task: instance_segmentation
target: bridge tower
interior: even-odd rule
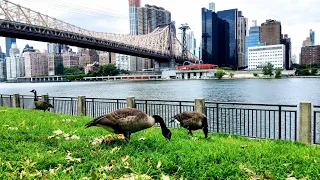
[[[186,23],[187,24],[182,24],[180,28],[179,26],[179,29],[182,30],[182,42],[183,40],[182,45],[182,55],[183,59],[187,59],[188,48],[187,46],[186,35],[186,31],[190,29],[189,25]]]

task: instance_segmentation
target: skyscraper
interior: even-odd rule
[[[281,22],[274,20],[269,19],[265,22],[261,24],[260,33],[260,42],[266,42],[268,46],[269,45],[276,45],[281,43]]]
[[[313,47],[315,44],[315,33],[316,32],[312,31],[312,29],[310,29],[310,39]]]
[[[245,45],[245,66],[248,66],[248,49],[249,47],[264,46],[267,44],[265,43],[261,43],[259,42],[260,32],[260,26],[257,26],[256,21],[255,22],[252,27],[251,26],[249,30],[249,34],[247,37],[246,35],[245,42],[246,40]]]
[[[202,41],[201,45],[202,49],[201,54],[203,62],[209,64],[215,64],[221,66],[222,66],[226,65],[228,60],[229,60],[229,24],[227,21],[220,19],[216,13],[209,10],[205,8],[202,8]]]
[[[129,0],[129,12],[130,28],[130,34],[137,35],[138,35],[138,8],[140,7],[141,3],[141,1],[139,0]]]
[[[237,38],[238,36],[237,42],[238,40],[238,66],[241,67],[245,67],[245,39],[247,34],[248,18],[247,18],[242,15],[242,11],[238,11],[238,31],[237,31],[238,33]]]
[[[10,55],[9,51],[11,47],[12,43],[16,43],[16,38],[5,37],[6,47],[6,56],[9,57],[10,56],[9,53]]]
[[[0,45],[0,81],[4,80],[6,77],[6,64],[5,57],[6,59],[5,54],[5,53],[2,52],[2,49]]]
[[[238,37],[238,32],[237,34],[238,29],[237,25],[238,21],[238,9],[228,9],[230,10],[218,11],[217,14],[219,18],[228,22],[229,26],[229,57],[227,60],[226,65],[234,68],[238,67],[238,61],[237,63],[238,57],[238,45],[237,41]]]
[[[15,79],[18,77],[23,77],[25,74],[25,69],[24,58],[20,56],[20,52],[18,48],[17,47],[16,43],[12,43],[12,45],[10,49],[9,50],[9,57],[6,57],[7,79]]]
[[[215,12],[215,4],[216,3],[213,2],[209,3],[209,10],[212,10],[210,11]]]
[[[285,58],[284,67],[287,71],[288,70],[290,69],[292,64],[291,57],[291,37],[290,39],[286,33],[281,40],[281,44],[285,45]]]

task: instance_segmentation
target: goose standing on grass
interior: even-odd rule
[[[130,135],[133,133],[152,127],[155,123],[159,123],[162,130],[162,134],[169,142],[171,138],[171,131],[167,127],[164,121],[161,117],[157,115],[149,116],[141,111],[137,109],[133,108],[122,108],[124,109],[119,109],[101,116],[96,118],[90,122],[85,125],[87,129],[88,128],[94,126],[101,127],[110,132],[117,134],[124,134],[126,141],[130,141]]]
[[[34,90],[30,91],[30,92],[34,93],[34,104],[36,108],[35,109],[46,111],[47,109],[49,112],[49,108],[55,108],[52,105],[44,100],[38,99],[36,90],[32,89]]]
[[[195,130],[202,129],[206,139],[208,135],[208,124],[206,115],[202,113],[198,112],[184,112],[174,116],[172,121],[171,122],[175,121],[181,126],[189,130],[188,134],[192,135],[192,130]]]

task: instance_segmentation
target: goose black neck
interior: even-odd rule
[[[37,101],[38,100],[37,97],[37,93],[38,92],[34,91],[34,100]]]
[[[159,125],[160,123],[161,129],[165,130],[168,129],[163,119],[159,116],[154,116],[154,117],[157,123],[158,121]]]

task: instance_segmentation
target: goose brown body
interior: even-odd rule
[[[35,93],[34,94],[34,104],[36,108],[35,109],[41,110],[45,111],[50,109],[48,108],[54,108],[52,105],[44,100],[38,99],[36,90],[33,90],[29,92]]]
[[[166,126],[163,120],[160,116],[152,116],[152,117],[137,109],[133,108],[122,108],[124,109],[119,109],[96,118],[92,121],[86,124],[86,128],[88,128],[94,126],[101,127],[110,132],[112,132],[116,134],[123,134],[126,138],[126,140],[129,140],[131,134],[151,127],[156,123],[160,123],[162,129],[162,133],[165,138],[169,140],[170,140],[171,136],[171,132],[170,131]]]
[[[206,115],[202,113],[198,112],[188,111],[190,112],[185,112],[175,115],[174,118],[179,122],[181,126],[189,130],[188,134],[192,135],[192,130],[194,130],[203,129],[203,130],[205,137],[206,138],[207,138],[208,132],[208,124]]]

